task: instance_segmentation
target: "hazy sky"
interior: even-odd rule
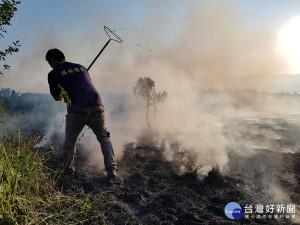
[[[131,91],[135,81],[141,76],[150,76],[159,83],[161,87],[172,85],[179,85],[176,80],[168,79],[174,75],[183,77],[200,87],[221,89],[248,88],[255,88],[268,91],[279,91],[300,92],[300,80],[298,75],[290,75],[300,73],[300,66],[292,65],[291,60],[295,65],[298,55],[294,51],[292,60],[289,55],[280,51],[278,45],[279,33],[289,21],[300,16],[300,1],[294,0],[274,0],[270,1],[252,0],[183,0],[133,0],[129,1],[119,0],[112,1],[98,0],[81,1],[77,0],[23,0],[12,21],[13,27],[8,27],[8,35],[1,41],[0,46],[3,50],[10,41],[20,40],[21,45],[20,52],[8,57],[7,62],[13,67],[0,80],[0,86],[12,88],[22,92],[28,91],[35,92],[48,92],[47,74],[51,69],[43,57],[49,48],[57,47],[65,53],[67,60],[88,66],[108,39],[102,27],[107,26],[114,30],[125,41],[121,44],[112,41],[89,72],[97,88],[105,91],[118,93]]]

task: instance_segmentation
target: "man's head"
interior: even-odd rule
[[[47,52],[45,57],[49,64],[52,68],[56,67],[57,65],[65,60],[65,56],[64,56],[63,52],[62,52],[58,49],[54,48],[49,50],[47,51],[49,52]]]

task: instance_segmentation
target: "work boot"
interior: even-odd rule
[[[114,170],[109,170],[107,173],[108,181],[110,184],[114,183],[116,181],[117,175],[116,171],[113,169]]]

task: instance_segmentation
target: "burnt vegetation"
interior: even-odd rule
[[[199,178],[196,157],[187,149],[178,149],[178,143],[171,143],[172,155],[167,157],[167,140],[162,140],[159,133],[153,132],[141,133],[136,141],[125,145],[123,155],[119,160],[118,172],[121,179],[114,184],[108,183],[103,172],[88,163],[85,152],[85,146],[79,143],[78,147],[77,172],[73,174],[65,174],[58,170],[60,161],[59,148],[61,144],[61,137],[55,135],[45,146],[37,148],[36,145],[45,134],[47,127],[43,118],[52,116],[57,112],[48,105],[53,104],[49,95],[27,94],[14,93],[13,95],[1,98],[1,127],[0,156],[0,199],[1,207],[0,220],[2,224],[179,224],[297,224],[290,220],[283,219],[275,220],[250,218],[252,219],[229,220],[224,213],[224,206],[230,202],[237,202],[242,206],[260,204],[278,203],[282,204],[284,200],[280,199],[277,202],[273,192],[268,192],[269,189],[280,187],[293,203],[300,204],[299,189],[300,174],[299,167],[300,153],[296,152],[299,145],[297,138],[300,133],[300,127],[286,118],[264,117],[253,119],[238,118],[224,121],[223,135],[232,141],[226,146],[229,159],[227,171],[221,171],[217,168],[212,168],[206,176]],[[216,95],[214,90],[201,90],[201,97]],[[245,157],[240,150],[250,148],[255,152]],[[280,95],[287,99],[299,99],[299,95]],[[262,93],[256,97],[260,99],[268,98],[270,94]],[[239,98],[248,99],[248,92],[241,92]],[[281,149],[292,149],[297,153],[281,152]],[[244,106],[237,100],[233,107],[240,108]],[[109,112],[116,115],[120,110]],[[258,105],[251,105],[255,110]],[[117,108],[124,109],[121,104]],[[115,99],[115,103],[122,102]]]

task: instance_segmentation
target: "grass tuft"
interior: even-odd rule
[[[88,224],[92,223],[101,224],[105,224],[106,219],[105,215],[115,206],[119,204],[106,192],[102,192],[95,194],[64,194],[55,189],[53,175],[56,171],[49,169],[46,165],[45,155],[41,155],[37,150],[33,150],[33,145],[40,139],[38,134],[30,137],[23,141],[20,133],[16,141],[12,136],[6,137],[0,141],[0,224]]]

